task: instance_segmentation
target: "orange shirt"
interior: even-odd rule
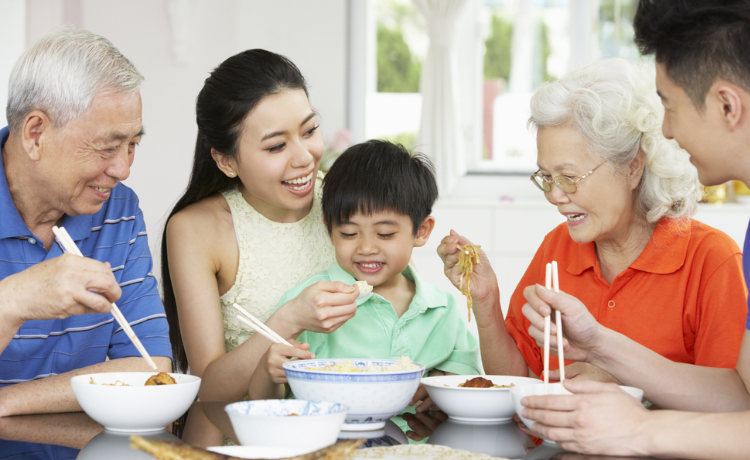
[[[528,334],[529,322],[520,311],[524,305],[523,288],[536,283],[544,285],[546,263],[557,260],[560,289],[582,301],[599,323],[626,336],[673,361],[712,367],[735,368],[747,314],[747,289],[743,277],[741,252],[735,242],[724,233],[692,219],[689,226],[664,218],[657,226],[642,253],[626,270],[616,276],[611,285],[602,277],[594,243],[578,244],[571,239],[565,222],[547,235],[513,294],[505,324],[532,371],[540,376],[543,369],[543,352]],[[550,370],[559,368],[557,358],[550,360]]]

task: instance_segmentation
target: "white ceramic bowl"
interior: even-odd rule
[[[510,392],[513,400],[513,404],[516,412],[524,424],[530,429],[532,429],[533,421],[522,416],[521,413],[524,407],[521,404],[521,399],[526,396],[544,395],[544,383],[540,383],[533,385],[520,386],[512,388]],[[637,388],[626,386],[620,386],[621,389],[635,398],[640,402],[643,398],[643,390]],[[548,394],[553,395],[561,395],[563,390],[562,384],[559,383],[549,384]],[[552,444],[554,442],[541,435],[537,436]],[[565,394],[570,394],[566,389]]]
[[[465,450],[476,453],[483,453],[495,457],[517,459],[522,457],[531,449],[536,447],[531,437],[522,433],[514,421],[508,421],[491,424],[478,424],[471,422],[456,421],[449,418],[436,427],[426,443],[447,446],[456,449]]]
[[[176,381],[176,385],[166,385],[144,386],[146,380],[156,372],[116,372],[114,373],[88,374],[71,377],[71,385],[77,400],[86,414],[110,431],[143,432],[164,430],[166,426],[184,414],[194,401],[200,385],[200,377],[182,374],[170,374]],[[119,381],[129,386],[110,386]],[[89,383],[93,377],[95,384]]]
[[[330,372],[309,370],[310,367],[319,368],[331,363],[338,363],[344,361],[352,361],[356,367],[389,366],[397,361],[390,359],[329,359],[327,360],[295,360],[283,365],[290,387],[296,398],[308,400],[319,400],[336,402],[347,405],[349,409],[343,430],[349,431],[360,430],[374,430],[384,427],[386,421],[406,408],[418,387],[425,368],[423,364],[413,363],[419,366],[417,370],[372,373],[350,372]]]
[[[241,445],[301,448],[312,451],[335,443],[349,408],[341,403],[299,400],[266,400],[244,401],[231,404],[225,407],[235,433]]]
[[[485,423],[511,420],[515,412],[510,393],[510,388],[469,388],[457,387],[462,383],[478,375],[451,375],[445,376],[424,377],[421,381],[430,396],[437,406],[451,418],[455,420]],[[486,376],[481,376],[498,385],[511,385],[520,386],[540,383],[538,379],[513,376]]]
[[[130,445],[130,439],[131,433],[104,430],[89,441],[80,451],[75,460],[125,459],[132,460],[153,460],[154,457],[147,453],[138,450],[134,450]],[[138,434],[146,439],[155,440],[164,440],[168,441],[181,442],[178,437],[166,431],[156,431],[158,432],[142,433]]]

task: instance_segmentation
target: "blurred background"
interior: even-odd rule
[[[5,106],[9,70],[26,47],[54,27],[67,22],[106,36],[136,65],[146,78],[142,88],[144,126],[147,132],[140,146],[127,184],[139,194],[155,256],[167,212],[187,185],[196,135],[193,103],[209,72],[228,57],[246,49],[263,48],[285,55],[297,64],[309,82],[312,107],[321,114],[323,135],[327,148],[323,166],[328,166],[347,145],[371,138],[388,138],[430,155],[438,167],[441,198],[435,209],[437,226],[428,246],[414,250],[415,264],[430,281],[455,292],[460,305],[465,300],[446,280],[434,249],[452,227],[486,250],[500,279],[502,303],[507,309],[507,300],[545,234],[564,220],[529,181],[528,175],[536,170],[535,138],[526,129],[529,101],[536,87],[599,58],[621,57],[641,65],[654,66],[651,59],[642,59],[633,43],[632,20],[638,0],[77,0],[0,0],[0,100]],[[727,232],[742,246],[748,211],[747,205],[702,207],[698,218]],[[5,111],[1,111],[0,126],[5,126]]]

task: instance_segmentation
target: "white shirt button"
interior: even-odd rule
[[[608,303],[608,305],[610,308],[614,308],[615,306],[615,302],[614,300],[610,300]]]
[[[34,238],[30,238],[27,240],[30,244],[34,245],[36,244],[36,240]]]

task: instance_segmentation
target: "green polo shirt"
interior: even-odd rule
[[[407,311],[399,319],[390,302],[372,291],[357,301],[357,314],[331,334],[304,331],[297,340],[310,344],[310,349],[319,359],[342,358],[367,358],[396,359],[406,355],[414,361],[425,365],[427,371],[434,369],[462,375],[480,374],[478,340],[469,330],[463,317],[464,311],[458,309],[453,295],[423,280],[410,265],[402,273],[416,284],[416,291]],[[298,295],[303,289],[319,281],[340,281],[351,285],[357,280],[335,264],[328,269],[312,276],[285,294],[279,302],[279,306]]]

